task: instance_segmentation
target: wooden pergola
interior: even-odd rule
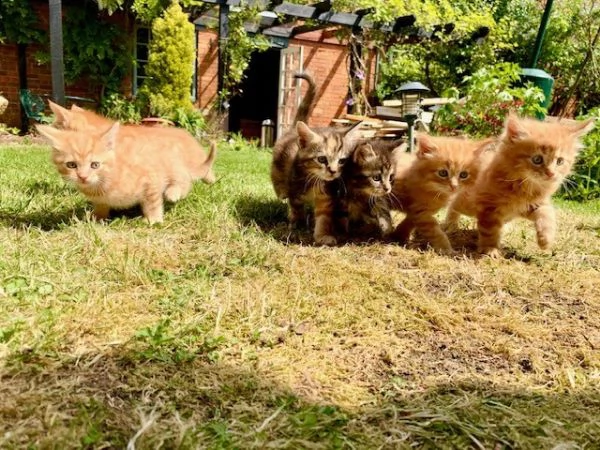
[[[448,23],[435,26],[429,31],[415,26],[416,19],[414,15],[401,16],[388,23],[375,23],[367,17],[375,10],[373,8],[361,9],[350,12],[333,12],[331,0],[327,0],[309,5],[302,5],[276,0],[249,0],[246,4],[259,10],[257,20],[244,24],[245,32],[253,34],[261,34],[270,37],[275,46],[286,47],[288,40],[299,34],[326,28],[349,28],[354,36],[360,35],[366,30],[376,30],[390,35],[389,42],[416,42],[425,39],[436,39],[439,33],[448,34],[454,30],[454,24]],[[229,35],[229,14],[242,4],[242,0],[204,0],[202,6],[189,9],[190,16],[197,27],[218,28],[218,92],[223,91],[226,68],[225,49]],[[472,39],[483,39],[489,32],[489,28],[481,27],[473,34]],[[350,58],[350,74],[357,70],[355,58]],[[354,51],[359,57],[362,53],[362,48],[355,42]]]

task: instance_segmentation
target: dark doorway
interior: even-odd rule
[[[242,82],[240,94],[231,99],[229,114],[229,132],[239,132],[246,138],[260,138],[262,120],[271,119],[275,124],[275,130],[277,126],[278,91],[280,64],[280,49],[270,49],[266,51],[253,53],[246,73],[248,77]]]

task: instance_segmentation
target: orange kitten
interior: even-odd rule
[[[184,129],[171,127],[150,127],[138,125],[122,125],[118,136],[129,137],[129,145],[136,145],[136,137],[142,135],[162,143],[164,151],[173,154],[174,162],[178,160],[188,168],[194,180],[200,179],[209,185],[215,181],[215,176],[212,170],[212,166],[216,155],[216,145],[212,145],[208,156],[194,137]],[[49,100],[49,106],[55,114],[54,126],[62,129],[80,131],[106,131],[116,122],[92,111],[87,110],[74,105],[69,110]]]
[[[594,127],[593,119],[569,125],[562,123],[549,123],[515,116],[511,114],[507,117],[498,149],[495,156],[477,180],[472,190],[461,192],[450,205],[446,221],[449,227],[455,227],[461,214],[477,217],[479,237],[478,252],[495,257],[500,255],[500,245],[501,231],[504,224],[518,217],[523,217],[534,222],[538,244],[541,249],[549,249],[555,239],[556,227],[555,211],[551,203],[551,197],[569,173],[581,146],[579,139]]]
[[[398,157],[396,175],[392,193],[392,208],[405,212],[405,218],[395,229],[391,237],[403,244],[407,243],[412,232],[415,228],[419,234],[426,239],[433,248],[442,253],[452,253],[452,248],[447,236],[442,230],[434,215],[450,201],[451,197],[462,189],[472,185],[476,177],[483,157],[493,140],[473,141],[468,139],[453,137],[435,137],[420,132],[417,137],[417,149],[415,154],[402,154]]]
[[[163,196],[168,200],[174,202],[184,197],[190,191],[193,179],[205,175],[210,166],[197,165],[191,171],[189,161],[183,157],[188,153],[184,144],[171,140],[168,148],[164,142],[151,133],[146,134],[122,132],[122,126],[117,122],[105,131],[95,132],[80,132],[69,130],[60,130],[49,126],[41,125],[36,126],[38,132],[49,140],[53,146],[52,159],[60,174],[79,189],[94,206],[94,216],[99,219],[107,218],[111,209],[124,209],[140,203],[144,215],[150,223],[163,222]]]

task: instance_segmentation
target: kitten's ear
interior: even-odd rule
[[[528,131],[524,128],[519,118],[515,114],[511,112],[506,118],[505,122],[503,135],[503,139],[513,143],[524,139],[529,135]]]
[[[430,158],[438,151],[438,147],[428,134],[424,133],[418,133],[416,137],[417,145],[417,150],[416,154],[418,158],[423,159]]]
[[[578,138],[583,136],[592,130],[595,126],[595,118],[591,118],[585,121],[576,122],[578,123],[570,126],[573,135]]]
[[[301,147],[305,147],[310,143],[318,140],[319,135],[311,130],[303,121],[298,121],[296,124],[296,130],[298,134],[299,142]]]
[[[114,151],[116,147],[116,141],[120,128],[120,122],[115,122],[109,129],[101,134],[100,139],[105,149],[109,151]]]
[[[35,125],[37,132],[45,138],[51,144],[54,149],[58,150],[62,150],[64,138],[64,131],[47,125]]]
[[[355,163],[364,162],[374,158],[377,156],[371,144],[367,143],[358,146],[353,153],[352,158]]]
[[[71,110],[77,112],[81,112],[85,111],[85,109],[75,104],[72,104],[71,106]]]
[[[345,146],[350,147],[354,146],[358,140],[362,138],[361,131],[362,122],[358,122],[351,126],[345,133],[343,138]]]
[[[49,107],[55,115],[55,118],[53,124],[55,126],[63,128],[68,128],[71,121],[71,114],[69,110],[55,103],[50,100],[48,100]]]

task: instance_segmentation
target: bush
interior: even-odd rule
[[[489,136],[499,134],[503,126],[505,116],[512,110],[523,116],[534,116],[545,111],[541,104],[544,99],[542,90],[530,84],[523,86],[516,86],[520,77],[520,70],[518,66],[508,63],[500,63],[492,66],[478,70],[473,76],[465,77],[465,87],[464,98],[459,99],[460,91],[454,88],[445,92],[445,96],[455,98],[456,102],[445,105],[436,114],[434,122],[434,130],[442,134],[450,135],[463,134],[470,136]]]
[[[596,198],[600,198],[600,127],[596,126],[593,130],[584,137],[583,141],[584,147],[581,151],[575,164],[572,175],[567,179],[559,193],[561,197],[573,200],[582,201],[588,200]],[[600,107],[597,107],[580,119],[586,119],[592,117],[596,117],[596,123],[600,122]]]
[[[185,129],[193,135],[198,138],[202,137],[205,133],[207,126],[204,115],[198,110],[181,108],[179,108],[174,111],[170,118],[177,126]]]
[[[106,116],[124,123],[139,123],[142,117],[138,106],[132,101],[117,93],[112,93],[104,98],[101,105],[101,111]]]
[[[195,46],[194,27],[188,20],[188,16],[182,10],[179,4],[174,2],[165,11],[162,17],[155,19],[152,24],[152,39],[149,45],[149,58],[146,68],[148,78],[140,89],[139,98],[147,104],[150,115],[167,117],[180,107],[190,111],[192,107],[191,96],[191,87],[195,57],[194,50]]]

